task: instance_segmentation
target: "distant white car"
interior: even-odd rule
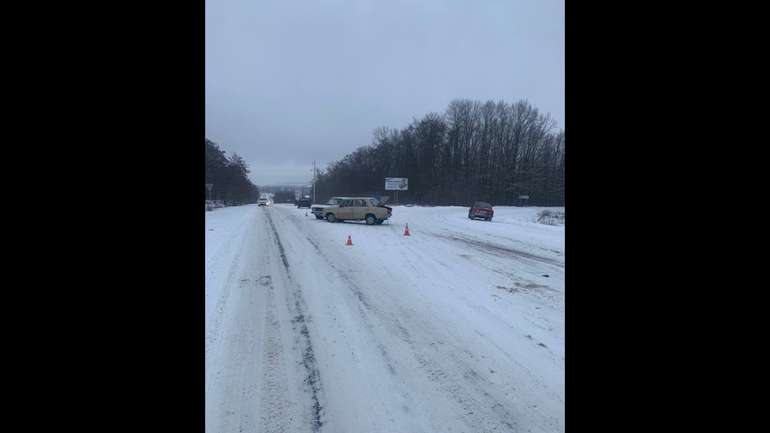
[[[260,198],[258,201],[258,206],[264,206],[268,207],[272,205],[272,200],[268,198]]]

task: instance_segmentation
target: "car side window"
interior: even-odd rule
[[[360,199],[358,200],[356,200],[355,206],[358,207],[367,207],[365,201]]]
[[[351,205],[352,200],[344,200],[340,202],[339,206],[342,207],[350,207]]]

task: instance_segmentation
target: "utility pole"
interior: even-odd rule
[[[316,202],[316,189],[315,185],[316,181],[316,162],[314,159],[313,164],[313,187],[312,185],[313,192],[313,196],[312,203],[315,204]]]

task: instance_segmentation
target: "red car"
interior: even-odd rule
[[[484,202],[476,202],[470,210],[469,209],[468,218],[471,219],[481,218],[487,221],[491,221],[493,217],[494,213],[492,206],[488,203]]]

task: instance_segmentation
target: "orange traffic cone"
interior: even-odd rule
[[[349,234],[346,244],[348,246],[353,246],[352,239],[351,241],[351,237]]]
[[[404,234],[404,236],[410,236],[410,232],[408,226],[408,224],[406,224]]]

